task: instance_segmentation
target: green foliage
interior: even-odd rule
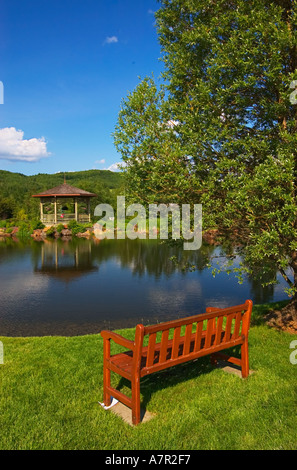
[[[75,235],[79,233],[84,233],[88,228],[92,226],[92,224],[90,223],[78,223],[77,221],[73,220],[67,224],[68,227],[71,231],[73,235]]]
[[[13,199],[10,197],[3,197],[3,196],[0,192],[0,219],[8,219],[12,217],[15,209],[15,205]]]
[[[122,155],[123,161],[128,165],[123,167],[126,178],[127,198],[137,202],[162,202],[167,203],[180,201],[181,193],[184,202],[192,201],[197,188],[196,177],[190,173],[191,163],[180,144],[178,135],[176,131],[177,124],[172,121],[171,111],[166,102],[163,85],[159,89],[153,78],[145,78],[137,87],[135,91],[129,94],[127,99],[123,101],[114,135],[115,146]]]
[[[159,38],[165,70],[162,81],[158,88],[153,79],[145,78],[123,102],[114,135],[115,143],[126,165],[127,190],[132,200],[137,200],[139,195],[147,202],[203,203],[203,229],[218,228],[224,240],[234,240],[239,244],[249,272],[266,282],[275,282],[277,271],[282,272],[293,294],[297,288],[297,212],[296,189],[297,163],[297,134],[296,129],[297,105],[290,102],[290,83],[297,78],[297,2],[254,0],[219,0],[213,3],[206,0],[160,0],[161,7],[156,15]]]
[[[51,226],[46,232],[46,236],[50,236],[50,237],[55,235],[56,230],[55,226]]]
[[[40,193],[40,192],[62,184],[64,180],[64,173],[48,174],[41,174],[29,176],[17,173],[0,170],[0,219],[14,218],[18,220],[26,220],[37,219],[39,216],[39,198],[32,198],[32,195]],[[65,173],[66,183],[94,193],[98,196],[91,199],[91,211],[92,213],[96,205],[102,202],[115,205],[118,192],[122,192],[123,179],[121,174],[105,170],[91,170],[87,171],[82,171]]]
[[[18,237],[25,238],[25,237],[29,237],[33,231],[32,226],[30,222],[21,221],[19,224],[18,229],[19,227],[18,236]]]
[[[15,227],[19,228],[18,229],[17,236],[19,238],[23,238],[30,237],[34,230],[38,229],[42,229],[46,226],[38,219],[34,219],[30,221],[22,220],[17,220],[12,219],[8,220],[4,220],[0,221],[0,227],[2,228],[6,228],[6,233],[12,233]]]
[[[23,208],[21,208],[21,209],[17,211],[16,216],[17,220],[21,221],[25,221],[28,220],[28,216]]]
[[[33,230],[41,229],[45,228],[45,226],[41,221],[37,219],[36,221],[33,221],[31,225]]]
[[[58,224],[56,227],[56,230],[58,233],[62,233],[60,232],[64,229],[64,225],[62,224]]]

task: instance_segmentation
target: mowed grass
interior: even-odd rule
[[[135,427],[131,427],[110,411],[106,411],[97,403],[102,400],[103,379],[102,372],[103,342],[100,334],[76,337],[46,337],[16,338],[0,337],[4,347],[4,364],[0,366],[0,449],[58,449],[148,450],[253,449],[297,449],[297,365],[290,363],[290,343],[297,339],[295,335],[270,329],[260,320],[270,305],[254,306],[249,340],[250,348],[250,366],[255,372],[244,380],[239,377],[211,367],[209,356],[150,376],[141,381],[142,405],[155,416],[152,420]],[[114,374],[112,384],[127,392],[129,383]],[[120,330],[121,334],[133,340],[135,330]]]

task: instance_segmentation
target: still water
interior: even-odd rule
[[[263,289],[258,283],[246,279],[241,286],[235,277],[223,273],[213,277],[212,272],[206,265],[210,255],[219,255],[221,248],[204,244],[199,251],[185,252],[180,248],[161,243],[157,240],[93,240],[77,239],[68,241],[56,240],[17,242],[9,239],[0,242],[0,336],[13,336],[78,335],[96,333],[105,328],[110,329],[132,327],[137,323],[150,324],[204,312],[207,305],[225,307],[244,302],[249,297],[256,303],[281,300],[287,298],[283,291],[284,284],[280,279],[280,284]],[[181,269],[169,258],[173,256],[186,257],[189,262],[198,266],[197,270],[190,272]]]

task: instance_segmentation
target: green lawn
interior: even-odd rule
[[[0,366],[1,395],[0,400],[0,449],[67,449],[142,450],[241,449],[297,449],[297,366],[290,363],[290,344],[297,336],[270,329],[262,324],[261,317],[269,306],[254,306],[253,323],[250,332],[250,366],[256,372],[245,380],[211,367],[209,357],[149,376],[142,381],[142,400],[148,411],[157,414],[152,420],[133,428],[109,411],[103,410],[98,403],[102,398],[102,364],[103,344],[100,334],[76,337],[48,337],[16,338],[0,337],[4,347],[4,364]],[[122,334],[133,339],[133,330],[120,330]],[[113,376],[114,384],[119,384],[121,379]]]

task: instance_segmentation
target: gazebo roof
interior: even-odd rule
[[[97,195],[96,194],[83,190],[73,186],[71,186],[64,182],[64,183],[58,186],[42,192],[38,194],[34,195],[31,196],[34,197],[51,197],[55,196],[64,197],[76,197],[94,197]]]

